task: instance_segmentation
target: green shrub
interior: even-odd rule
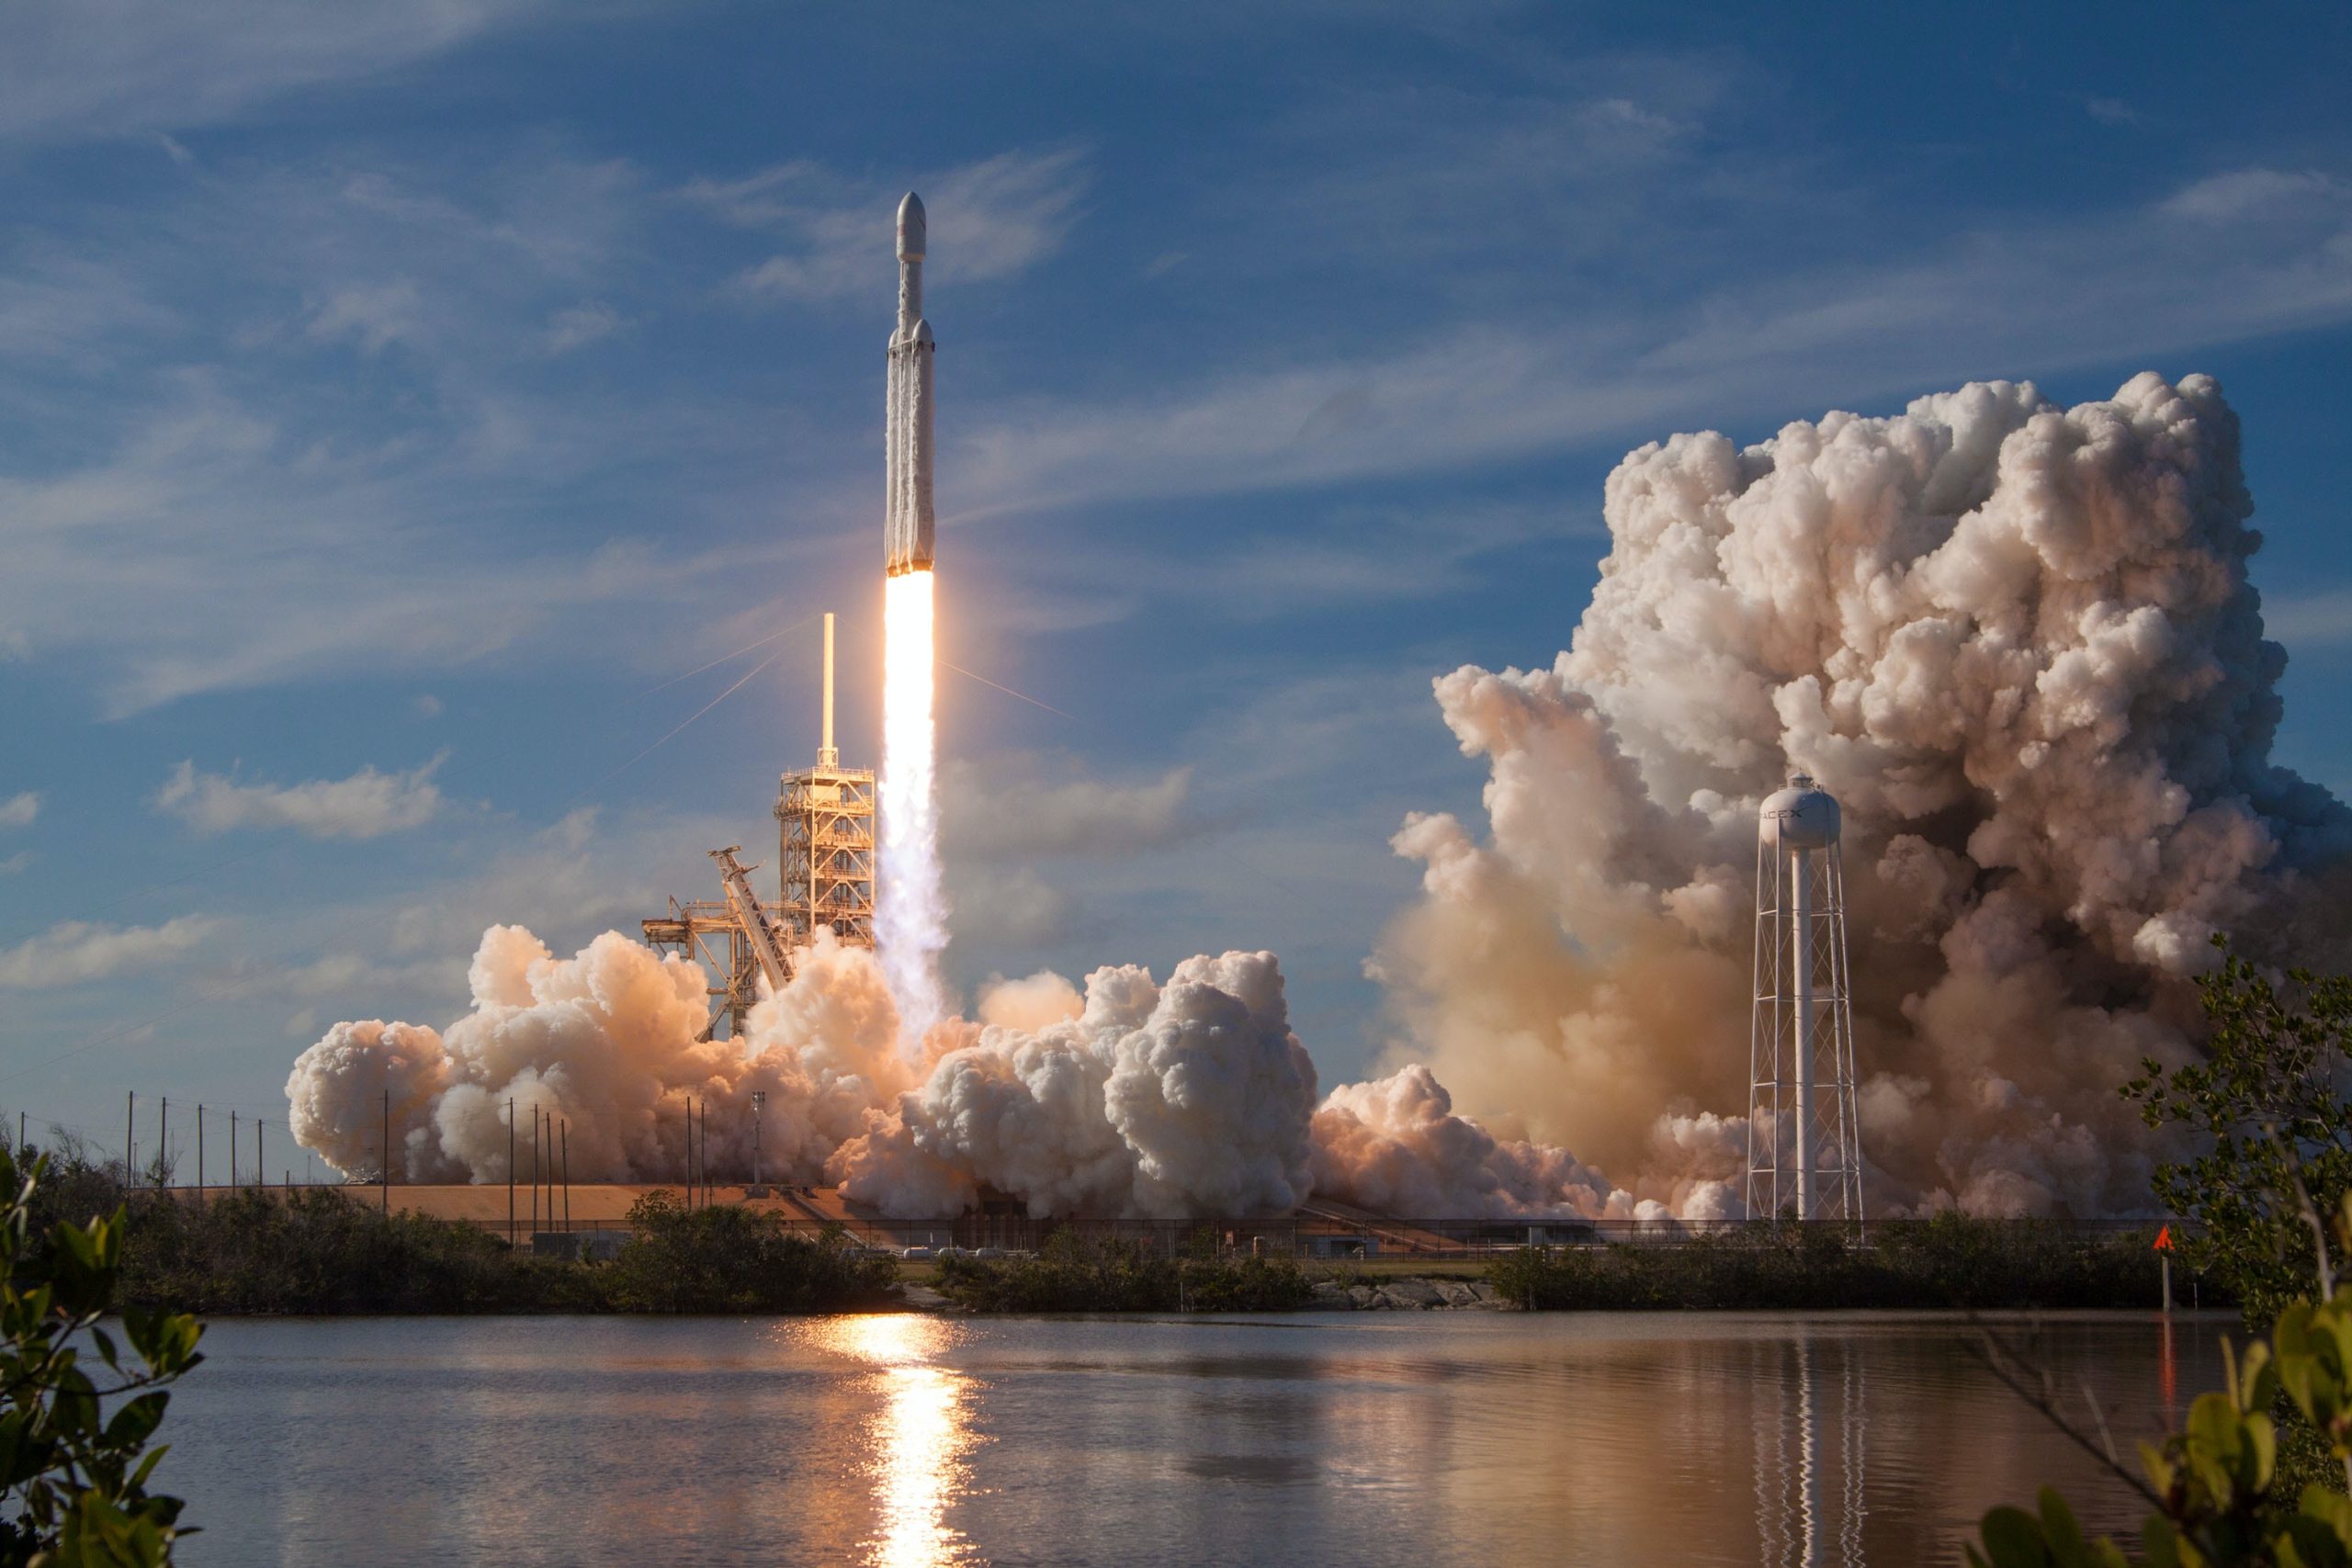
[[[2156,1568],[2345,1568],[2352,1563],[2352,1500],[2342,1489],[2352,1470],[2352,1287],[2335,1288],[2323,1246],[2313,1250],[2324,1304],[2292,1303],[2278,1312],[2270,1343],[2256,1342],[2241,1359],[2225,1351],[2225,1387],[2194,1401],[2185,1429],[2141,1450],[2145,1483],[2123,1472],[2151,1506],[2141,1537],[2142,1561]],[[2035,1511],[1999,1506],[1987,1513],[1966,1556],[1973,1568],[2127,1568],[2132,1561],[2113,1540],[2086,1539],[2061,1494],[2044,1486]],[[2328,1472],[2324,1481],[2300,1478],[2282,1461],[2278,1415],[2285,1413],[2320,1446]],[[2339,1250],[2352,1245],[2352,1194],[2345,1196],[2334,1232]]]
[[[124,1184],[119,1167],[95,1162],[69,1142],[51,1161],[59,1177],[36,1194],[33,1236],[41,1236],[61,1216],[120,1210],[123,1215],[117,1300],[127,1308],[226,1314],[454,1314],[580,1312],[825,1311],[877,1303],[896,1276],[893,1261],[863,1252],[836,1231],[815,1239],[795,1235],[778,1219],[729,1204],[689,1212],[669,1192],[651,1193],[630,1212],[636,1233],[612,1263],[537,1258],[475,1224],[379,1211],[374,1197],[338,1188],[240,1188],[199,1201],[185,1191]],[[29,1245],[31,1266],[45,1267],[49,1243]]]
[[[1312,1299],[1313,1288],[1295,1261],[1286,1258],[1218,1257],[1212,1247],[1196,1246],[1192,1256],[1169,1258],[1133,1241],[1087,1239],[1071,1229],[1054,1232],[1035,1257],[985,1260],[957,1254],[941,1260],[937,1289],[970,1310],[992,1313],[1170,1311],[1244,1312],[1294,1310]]]
[[[2139,1307],[2154,1303],[2161,1292],[2160,1262],[2144,1234],[2085,1235],[2060,1223],[1984,1221],[1946,1213],[1925,1220],[1897,1220],[1873,1224],[1863,1245],[1834,1227],[1760,1224],[1659,1246],[1615,1245],[1587,1248],[1532,1248],[1502,1255],[1488,1264],[1487,1280],[1505,1300],[1539,1310],[1804,1309],[2043,1309]]]
[[[0,1188],[8,1204],[0,1223],[0,1495],[10,1516],[0,1521],[0,1564],[56,1564],[60,1568],[147,1568],[169,1562],[183,1503],[145,1488],[165,1449],[147,1447],[166,1412],[170,1384],[198,1363],[199,1325],[190,1317],[125,1310],[120,1329],[142,1365],[130,1367],[100,1321],[116,1299],[127,1218],[122,1209],[79,1224],[62,1221],[36,1233],[31,1221],[46,1172],[42,1159],[21,1168],[13,1152],[0,1148]],[[105,1387],[84,1369],[85,1343],[106,1367]]]
[[[689,1210],[666,1190],[640,1197],[628,1213],[633,1234],[615,1261],[599,1271],[607,1298],[618,1310],[649,1313],[806,1312],[836,1309],[877,1302],[896,1278],[895,1262],[854,1246],[838,1225],[813,1238],[794,1233],[777,1215],[732,1204]]]

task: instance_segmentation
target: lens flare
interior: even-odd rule
[[[912,1045],[945,1011],[937,963],[946,942],[946,908],[938,857],[933,708],[934,671],[933,574],[926,569],[886,578],[884,759],[880,781],[880,850],[876,916],[876,945],[900,1015],[902,1044]]]

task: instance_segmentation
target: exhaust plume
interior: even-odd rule
[[[1393,990],[1401,1059],[1424,1060],[1498,1126],[1566,1145],[1681,1213],[1721,1210],[1739,1168],[1747,1038],[1756,804],[1793,768],[1811,773],[1844,807],[1868,1203],[1960,1207],[1990,1213],[2115,1213],[2145,1206],[2152,1137],[2115,1091],[2145,1057],[2184,1061],[2196,1040],[2193,979],[2211,960],[2210,934],[2233,930],[2265,956],[2337,965],[2352,816],[2324,790],[2269,762],[2285,652],[2263,637],[2236,421],[2211,378],[2143,375],[2109,400],[2061,409],[2028,385],[1993,382],[1917,400],[1894,419],[1832,414],[1743,450],[1720,434],[1680,435],[1630,454],[1606,484],[1612,548],[1570,647],[1549,670],[1454,671],[1434,691],[1464,752],[1488,760],[1486,838],[1447,815],[1411,819],[1394,843],[1424,867],[1421,897],[1385,933],[1374,968]]]
[[[934,663],[933,572],[926,569],[892,574],[886,580],[884,760],[879,782],[881,845],[877,862],[876,941],[911,1044],[945,1013],[937,962],[947,942],[947,909],[939,861],[933,702]]]
[[[980,1021],[940,1021],[908,1052],[889,976],[873,952],[841,946],[828,931],[798,953],[792,980],[757,1004],[741,1041],[702,1042],[705,978],[697,966],[610,932],[560,961],[521,927],[487,931],[469,971],[474,1007],[446,1031],[377,1022],[338,1024],[298,1059],[287,1084],[296,1140],[345,1171],[376,1170],[387,1082],[396,1174],[411,1181],[505,1181],[509,1120],[538,1110],[568,1121],[575,1179],[666,1182],[684,1176],[684,1102],[707,1107],[712,1169],[749,1173],[752,1093],[763,1091],[763,1156],[786,1180],[839,1182],[849,1195],[899,1218],[955,1215],[988,1188],[1023,1199],[1032,1213],[1176,1217],[1285,1213],[1317,1190],[1369,1202],[1401,1194],[1473,1213],[1630,1213],[1629,1202],[1559,1152],[1500,1143],[1447,1111],[1444,1091],[1421,1069],[1385,1084],[1340,1089],[1318,1111],[1315,1066],[1289,1026],[1282,975],[1272,953],[1235,953],[1186,959],[1163,984],[1137,965],[1099,968],[1080,989],[1052,974],[997,984],[981,998]]]

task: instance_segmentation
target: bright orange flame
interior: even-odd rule
[[[912,1314],[848,1316],[817,1325],[812,1338],[821,1348],[873,1365],[886,1403],[874,1428],[876,1450],[870,1467],[880,1526],[867,1560],[877,1568],[939,1568],[975,1560],[971,1542],[945,1521],[946,1509],[969,1482],[965,1456],[976,1442],[965,1402],[972,1380],[935,1361],[954,1343],[954,1329],[935,1318]]]
[[[900,1013],[902,1043],[911,1045],[944,1012],[936,961],[946,942],[946,910],[938,860],[934,721],[934,576],[927,569],[886,577],[884,760],[881,775],[876,945]]]

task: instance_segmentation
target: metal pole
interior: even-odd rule
[[[539,1145],[539,1134],[540,1115],[539,1109],[534,1106],[533,1170],[531,1187],[532,1214],[533,1228],[535,1236],[539,1228],[539,1213],[538,1205],[540,1177]]]
[[[167,1184],[167,1174],[164,1168],[164,1160],[168,1148],[168,1097],[164,1095],[160,1101],[159,1117],[159,1134],[157,1147],[157,1186],[161,1188]]]
[[[200,1203],[203,1200],[205,1186],[204,1166],[203,1108],[199,1102],[197,1111],[198,1184]]]
[[[135,1142],[135,1091],[130,1091],[127,1105],[126,1128],[126,1186],[136,1179]]]
[[[232,1135],[230,1148],[232,1165],[229,1187],[232,1190],[238,1184],[238,1176],[236,1164],[238,1134],[238,1114],[232,1111],[231,1115],[232,1126]]]
[[[509,1165],[509,1242],[511,1250],[515,1243],[515,1199],[514,1195],[515,1151],[514,1100],[511,1096],[508,1104],[510,1138]]]
[[[563,1190],[563,1227],[568,1234],[571,1228],[569,1202],[568,1146],[568,1118],[561,1123],[560,1135],[561,1159],[561,1175]]]
[[[389,1140],[389,1087],[383,1090],[380,1144],[380,1184],[381,1197],[380,1213],[388,1218],[389,1213],[389,1183],[390,1165]]]
[[[265,1122],[257,1117],[254,1123],[256,1138],[256,1189],[266,1187],[266,1158],[264,1138]]]
[[[2162,1311],[2168,1316],[2173,1310],[2170,1277],[2169,1253],[2160,1254],[2162,1271]]]

